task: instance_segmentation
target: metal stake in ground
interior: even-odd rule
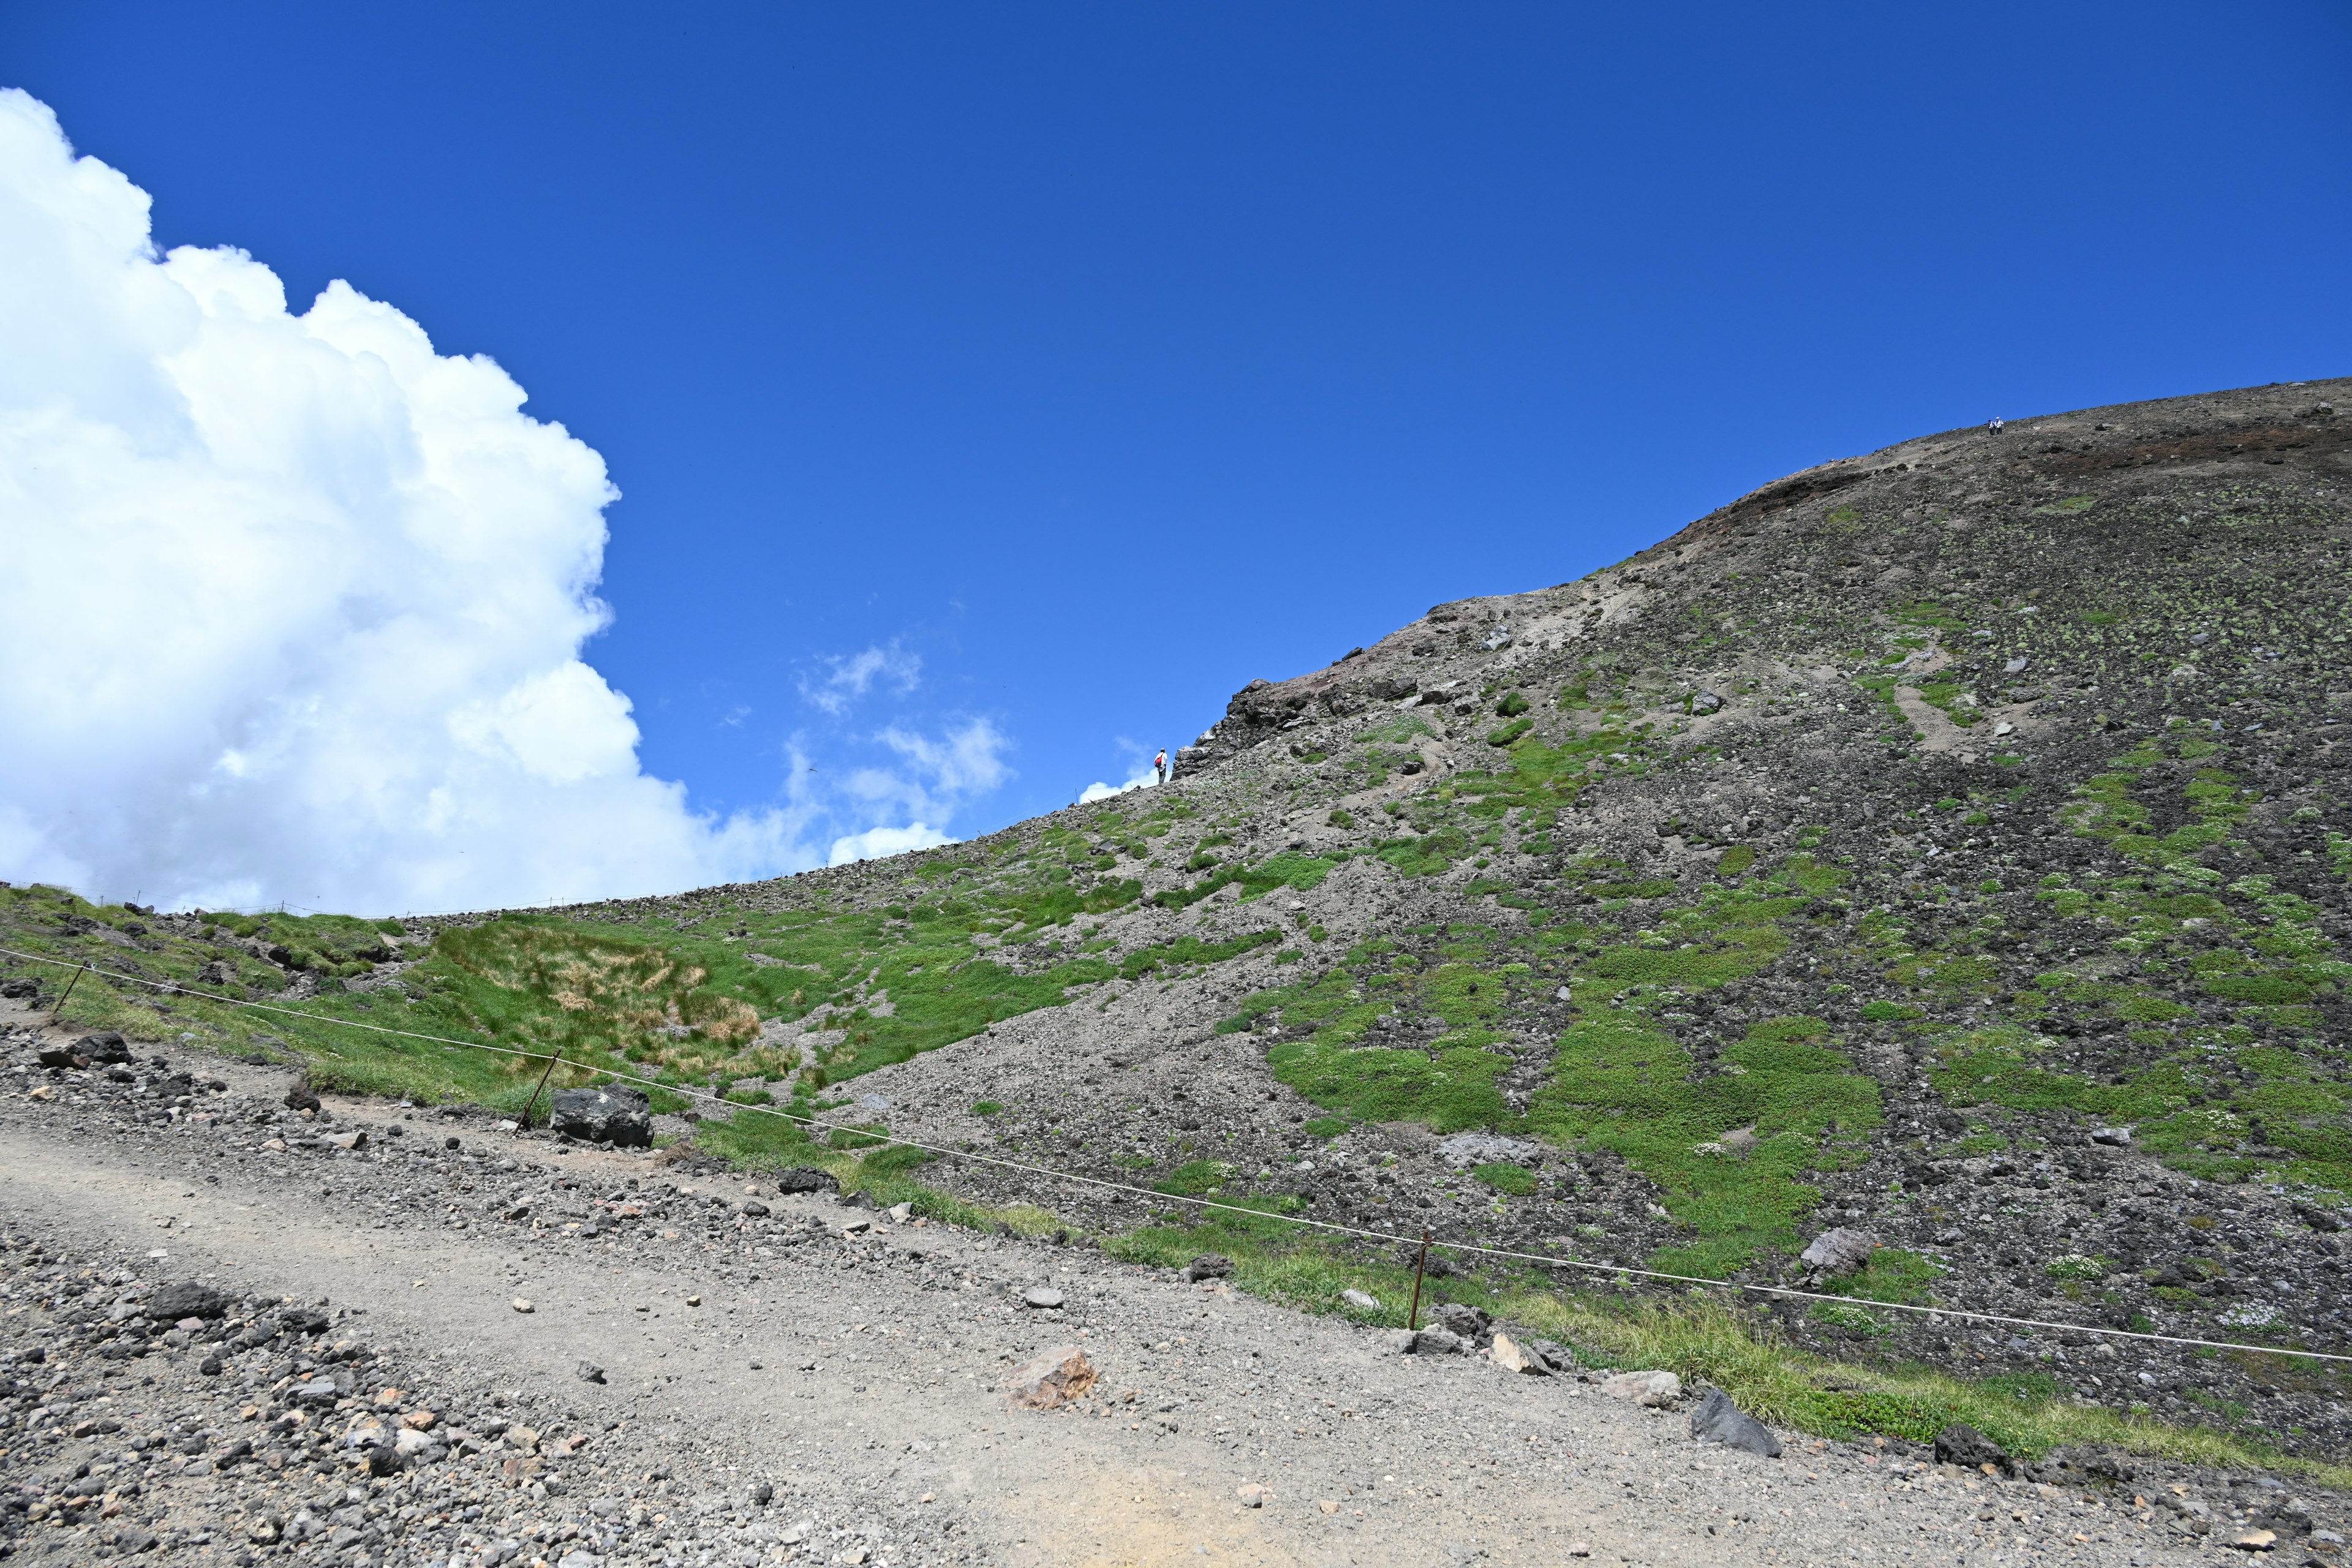
[[[530,1119],[539,1095],[545,1087],[553,1067],[560,1056],[560,1052],[551,1054],[541,1078],[536,1086],[519,1123],[518,1135],[529,1131]]]
[[[89,971],[89,966],[86,963],[76,968],[65,992],[51,1012],[53,1020],[61,1021],[63,1010],[82,973]]]
[[[1411,1307],[1409,1310],[1409,1331],[1418,1331],[1418,1308],[1431,1239],[1431,1233],[1424,1228],[1417,1259]]]

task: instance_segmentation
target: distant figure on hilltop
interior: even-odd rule
[[[1998,436],[2001,433],[2003,426],[2003,420],[1997,416],[1989,420],[1987,427],[1989,434]]]
[[[1168,762],[1166,751],[1163,746],[1156,754],[1154,762],[1157,783],[1162,784],[1166,784],[1168,773]]]

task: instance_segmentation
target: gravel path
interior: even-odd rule
[[[2240,1528],[2215,1478],[2161,1478],[2212,1500],[2212,1537],[2186,1535],[2178,1510],[2134,1507],[2134,1489],[2092,1492],[1990,1479],[1864,1447],[1794,1439],[1778,1461],[1692,1444],[1682,1413],[1640,1410],[1577,1378],[1516,1376],[1472,1356],[1399,1356],[1378,1331],[1302,1315],[1086,1250],[907,1224],[632,1154],[571,1152],[375,1103],[329,1101],[323,1125],[284,1110],[278,1071],[184,1058],[199,1090],[176,1108],[94,1074],[18,1070],[0,1083],[0,1190],[6,1193],[1,1375],[15,1396],[0,1426],[7,1540],[32,1562],[152,1552],[184,1563],[1320,1563],[1836,1562],[2153,1563],[2211,1552]],[[1012,1409],[1004,1393],[1013,1367],[1055,1345],[1080,1346],[1102,1373],[1092,1394],[1053,1413]],[[193,1280],[219,1293],[219,1316],[148,1322],[148,1288]],[[18,1068],[38,1041],[18,1030],[6,1042]],[[1058,1309],[1024,1304],[1037,1287],[1060,1292]]]

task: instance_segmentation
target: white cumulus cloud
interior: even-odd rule
[[[1087,785],[1078,799],[1081,804],[1097,801],[1139,789],[1155,787],[1159,781],[1156,773],[1147,765],[1122,784],[1116,785],[1098,781]]]
[[[1117,744],[1132,757],[1132,771],[1125,782],[1117,785],[1099,781],[1087,785],[1079,796],[1079,804],[1094,802],[1139,789],[1153,787],[1161,782],[1152,764],[1150,749],[1120,736]]]
[[[116,170],[73,153],[47,107],[15,90],[0,92],[0,877],[57,879],[100,895],[217,907],[278,902],[381,913],[670,889],[808,865],[803,806],[718,820],[689,809],[683,788],[641,771],[630,702],[580,657],[607,615],[595,595],[613,489],[600,456],[556,425],[522,415],[523,390],[489,359],[438,354],[418,323],[336,281],[297,316],[270,269],[236,249],[153,251],[145,195]],[[828,691],[913,679],[913,664],[893,648],[835,668]],[[908,805],[941,798],[948,774],[980,764],[924,759]]]

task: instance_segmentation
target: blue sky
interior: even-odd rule
[[[905,755],[877,738],[992,725],[1013,776],[959,796],[950,830],[967,835],[1055,805],[1206,726],[1241,683],[1313,668],[1452,597],[1569,581],[1785,470],[1960,423],[2346,370],[2352,11],[2324,4],[1582,8],[1559,5],[785,5],[98,4],[0,13],[0,79],[51,105],[74,142],[152,192],[159,243],[240,246],[283,276],[298,308],[334,278],[414,317],[443,353],[488,354],[607,463],[617,488],[601,593],[616,616],[585,657],[635,704],[644,768],[722,813]],[[873,648],[862,693],[827,678]]]

